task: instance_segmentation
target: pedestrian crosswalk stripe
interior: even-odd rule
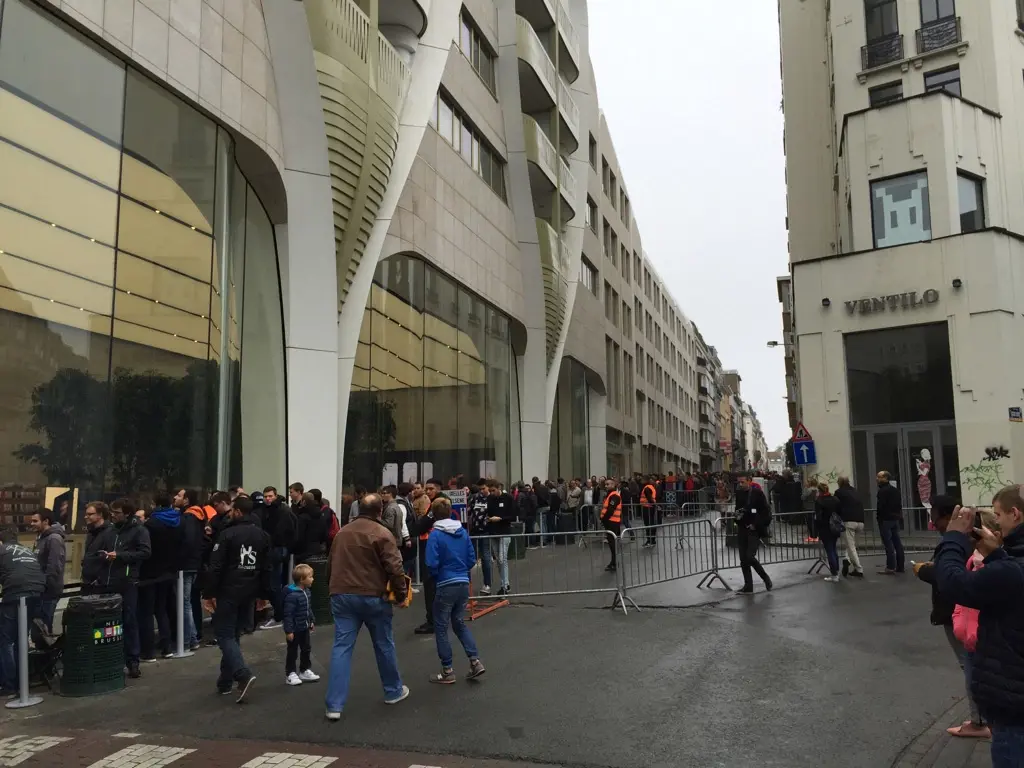
[[[301,754],[268,752],[244,764],[241,768],[322,768],[334,762],[339,758]]]
[[[191,749],[142,744],[134,744],[91,764],[88,768],[142,768],[162,768],[187,755],[197,750]]]
[[[22,735],[17,735],[0,739],[0,765],[5,768],[19,765],[35,755],[49,748],[70,740],[70,737],[30,737]]]

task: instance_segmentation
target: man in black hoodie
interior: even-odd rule
[[[902,522],[902,500],[899,490],[890,483],[890,474],[886,471],[880,471],[877,475],[878,488],[876,502],[876,516],[880,533],[886,552],[886,567],[877,573],[885,575],[903,574],[905,567],[905,559],[904,550],[900,536],[900,526]]]
[[[45,576],[33,551],[19,544],[17,528],[10,526],[0,531],[0,587],[2,591],[2,603],[0,607],[0,689],[12,693],[18,689],[18,656],[16,648],[19,634],[18,619],[20,598],[25,597],[29,623],[40,615],[40,598],[45,588]]]
[[[426,621],[414,630],[415,634],[424,635],[434,635],[433,611],[436,583],[425,566],[426,560],[426,545],[434,523],[433,512],[429,511],[417,519],[417,532],[419,543],[419,551],[424,599]],[[441,487],[440,481],[435,478],[430,478],[425,485],[425,493],[431,505],[440,493]]]
[[[176,575],[181,562],[182,542],[181,511],[173,507],[170,494],[160,493],[154,497],[155,509],[144,525],[149,534],[151,549],[150,557],[141,564],[140,573],[138,607],[141,661],[152,662],[156,660],[154,644],[154,618],[159,636],[160,654],[163,658],[172,658],[171,617],[173,611],[176,619],[175,596]]]
[[[296,521],[294,512],[283,504],[274,487],[268,486],[264,489],[261,519],[263,530],[271,536],[270,566],[271,572],[270,597],[273,613],[259,628],[263,630],[273,630],[281,627],[283,618],[283,590],[286,576],[291,575],[285,573],[291,550],[295,543]]]
[[[46,579],[46,583],[41,602],[41,617],[48,631],[52,631],[52,626],[55,609],[63,591],[66,560],[65,531],[60,522],[55,522],[56,516],[54,512],[44,508],[32,516],[31,523],[33,529],[38,535],[36,543],[36,551],[40,566],[43,570]]]
[[[742,474],[737,477],[735,496],[736,522],[741,571],[744,579],[744,586],[736,592],[740,594],[753,594],[752,570],[757,573],[764,583],[766,590],[771,591],[773,583],[758,560],[757,553],[762,538],[766,536],[771,520],[771,511],[767,498],[761,489],[751,484],[750,475]]]
[[[487,508],[487,524],[485,529],[486,535],[501,537],[482,540],[492,549],[492,558],[497,561],[501,585],[497,595],[507,595],[510,591],[510,585],[508,561],[508,551],[511,541],[511,523],[517,519],[519,510],[515,499],[501,488],[501,484],[495,479],[489,479],[486,484],[488,493]]]
[[[234,500],[227,524],[214,546],[203,592],[207,609],[213,613],[214,629],[222,656],[217,686],[218,692],[224,696],[231,693],[233,683],[237,685],[237,702],[241,703],[255,681],[255,677],[245,663],[240,646],[241,629],[246,620],[254,600],[269,593],[271,538],[251,519],[252,501],[246,497],[239,497]]]
[[[298,509],[294,551],[294,564],[308,563],[310,558],[322,556],[328,536],[328,521],[312,493],[304,491],[301,504]]]

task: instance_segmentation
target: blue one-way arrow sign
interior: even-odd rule
[[[798,466],[817,465],[815,445],[812,439],[801,442],[795,442],[793,448],[796,464]]]

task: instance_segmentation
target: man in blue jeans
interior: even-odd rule
[[[890,473],[884,470],[877,473],[876,477],[878,486],[876,501],[876,517],[880,533],[886,552],[886,565],[884,569],[877,572],[883,575],[904,574],[905,564],[904,550],[900,536],[900,526],[902,522],[902,502],[899,490],[890,483]]]
[[[442,497],[435,500],[432,505],[435,522],[429,537],[426,550],[426,564],[436,583],[436,588],[433,609],[436,647],[441,663],[441,672],[428,678],[431,683],[454,684],[457,680],[453,667],[453,652],[448,636],[448,627],[450,623],[470,661],[470,669],[466,679],[476,679],[486,672],[479,658],[475,641],[465,622],[465,614],[470,594],[470,572],[477,560],[469,535],[458,520],[451,519],[451,502]],[[498,491],[497,484],[487,481],[494,493]]]
[[[0,588],[3,597],[0,606],[0,690],[11,694],[18,690],[18,652],[17,645],[19,636],[18,621],[19,604],[22,597],[26,598],[29,624],[40,615],[40,598],[45,588],[45,576],[34,551],[18,544],[18,530],[12,526],[3,529],[0,534]],[[23,640],[27,642],[27,632]]]
[[[367,494],[359,502],[359,515],[341,529],[332,543],[327,574],[335,632],[326,697],[326,718],[330,721],[339,721],[347,700],[353,650],[361,627],[365,624],[369,631],[384,692],[385,704],[395,705],[409,696],[409,688],[403,684],[398,667],[392,627],[393,607],[388,597],[389,589],[398,605],[405,602],[410,584],[404,572],[401,555],[393,534],[380,520],[383,509],[382,498],[376,494]]]

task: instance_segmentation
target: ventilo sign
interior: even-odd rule
[[[936,303],[939,299],[939,292],[934,289],[928,289],[919,295],[917,292],[908,292],[844,301],[848,314],[852,315],[856,313],[867,314],[901,310],[911,310]]]

